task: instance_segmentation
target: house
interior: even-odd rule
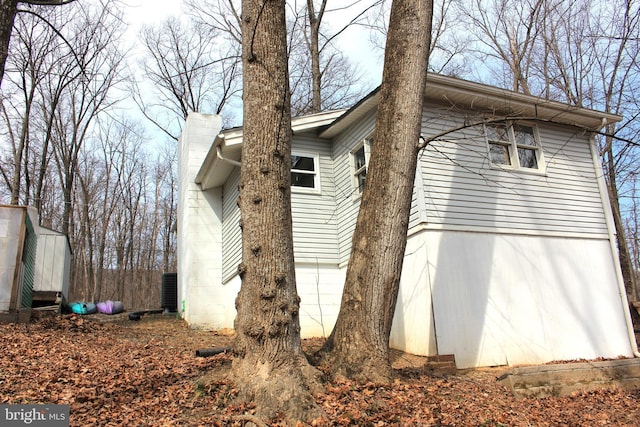
[[[454,354],[458,368],[503,365],[539,364],[556,360],[631,357],[638,354],[621,275],[607,193],[593,135],[607,123],[619,121],[619,116],[566,105],[455,78],[432,74],[428,75],[421,131],[425,138],[440,135],[421,152],[418,163],[402,278],[391,335],[391,346],[417,355]],[[337,317],[353,231],[366,174],[379,94],[376,90],[347,111],[333,111],[293,119],[292,202],[297,287],[301,300],[300,318],[302,337],[328,336]],[[220,117],[193,113],[186,121],[179,147],[178,291],[179,312],[192,327],[217,329],[234,327],[234,302],[241,283],[236,270],[241,258],[241,238],[237,203],[242,129],[221,130]]]
[[[39,226],[38,214],[34,208],[25,206],[0,205],[0,321],[24,322],[29,321],[32,307],[39,303],[54,303],[57,298],[66,296],[68,292],[71,250],[66,235]]]

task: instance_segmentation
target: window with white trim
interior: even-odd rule
[[[522,169],[544,171],[544,161],[541,147],[537,133],[537,129],[532,125],[510,122],[502,122],[500,123],[485,124],[485,132],[487,140],[490,160],[492,165],[517,169]]]
[[[353,183],[354,189],[356,190],[355,194],[360,195],[362,194],[365,185],[370,153],[370,149],[372,142],[372,138],[368,138],[363,141],[351,151],[351,155]]]
[[[317,155],[303,154],[292,153],[291,160],[291,183],[292,187],[302,189],[317,191],[319,190],[318,173],[318,160]]]

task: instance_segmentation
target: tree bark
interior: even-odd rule
[[[2,81],[6,62],[8,55],[10,39],[17,10],[18,0],[0,0],[0,86]]]
[[[307,0],[307,9],[309,24],[309,46],[311,61],[312,93],[312,104],[311,113],[319,113],[322,109],[321,87],[322,79],[322,74],[320,68],[320,52],[319,43],[320,27],[326,6],[326,0],[323,0],[320,6],[320,10],[316,13],[313,0]]]
[[[386,46],[383,79],[377,115],[369,170],[354,234],[340,311],[336,324],[323,350],[325,362],[335,374],[368,380],[387,382],[391,376],[391,367],[389,359],[389,337],[397,298],[406,242],[411,200],[416,170],[422,111],[427,69],[433,2],[428,0],[393,0]]]
[[[235,325],[237,336],[233,347],[235,356],[233,364],[234,377],[242,399],[257,404],[257,414],[262,418],[269,418],[281,411],[290,422],[297,419],[311,420],[320,414],[307,387],[303,372],[308,365],[301,349],[299,318],[299,299],[296,288],[294,264],[290,182],[292,132],[287,57],[285,7],[285,0],[243,0],[242,10],[244,118],[239,208],[241,212],[242,242],[242,262],[238,268],[242,284],[236,302],[237,314]]]

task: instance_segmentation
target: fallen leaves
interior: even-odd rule
[[[70,404],[70,425],[113,426],[241,426],[253,420],[253,407],[235,404],[236,389],[227,377],[231,356],[223,354],[208,358],[195,357],[195,349],[228,346],[233,338],[209,332],[190,330],[179,320],[164,316],[144,317],[142,321],[102,324],[79,315],[42,319],[29,325],[0,325],[0,403],[47,403]],[[499,370],[472,370],[449,376],[438,375],[423,369],[398,370],[398,378],[390,385],[364,384],[343,380],[328,383],[324,394],[317,396],[317,402],[328,416],[311,423],[316,427],[357,425],[368,426],[531,426],[640,425],[640,391],[601,390],[555,398],[516,400],[496,379],[500,374]],[[271,425],[280,425],[276,419]]]

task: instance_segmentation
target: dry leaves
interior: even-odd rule
[[[232,338],[208,332],[190,330],[179,320],[158,315],[144,318],[139,322],[124,321],[106,324],[93,321],[89,318],[73,315],[42,319],[27,325],[0,325],[0,403],[53,403],[70,405],[70,421],[72,426],[240,426],[252,420],[252,407],[234,403],[235,390],[224,374],[229,367],[230,356],[223,354],[208,358],[195,358],[195,349],[228,346]],[[421,369],[403,369],[391,385],[361,384],[349,381],[337,381],[326,385],[326,393],[316,399],[329,418],[314,421],[315,426],[389,426],[534,426],[640,425],[640,392],[609,391],[605,390],[558,398],[516,400],[495,378],[501,373],[496,370],[476,370],[463,372],[453,376],[438,376]],[[276,419],[271,425],[280,425]]]

